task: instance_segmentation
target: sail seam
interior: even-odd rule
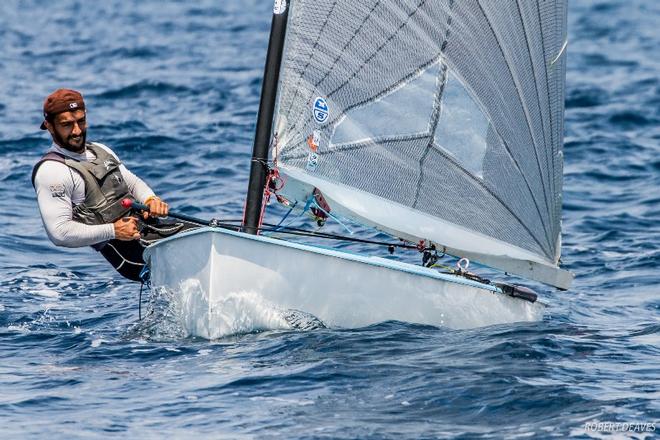
[[[346,107],[342,114],[337,116],[329,122],[330,126],[336,122],[349,112],[364,105],[368,104],[378,99],[387,95],[408,82],[425,71],[430,66],[437,62],[441,59],[441,55],[436,55],[426,63],[424,63],[408,75],[400,80],[377,93],[354,104]]]
[[[552,102],[550,94],[550,79],[548,73],[548,61],[546,58],[545,36],[540,8],[540,4],[537,3],[537,7],[536,7],[539,24],[539,29],[541,36],[541,41],[545,71],[546,89],[549,107],[552,107]],[[555,137],[554,120],[552,108],[550,108],[549,115],[551,143],[552,147],[552,157],[553,169],[554,167],[554,163],[557,152],[555,149]],[[556,205],[555,201],[555,210],[557,210]]]
[[[425,150],[419,162],[419,176],[416,188],[416,192],[412,205],[413,209],[417,207],[424,177],[424,166],[430,150],[434,142],[435,133],[441,115],[442,103],[442,99],[447,81],[447,74],[448,68],[445,62],[441,62],[441,67],[436,78],[437,85],[434,100],[433,110],[429,122],[429,141]],[[449,9],[447,17],[445,34],[440,49],[440,56],[443,57],[445,49],[448,43],[452,18],[451,14],[454,2],[453,0],[449,0]]]
[[[329,154],[337,152],[344,152],[357,150],[374,146],[374,144],[379,144],[391,142],[412,141],[427,138],[429,136],[428,132],[421,132],[403,135],[396,135],[375,137],[356,142],[347,142],[330,145],[327,151],[318,151],[319,155]],[[307,153],[299,153],[301,154],[281,155],[282,160],[298,160],[307,157]],[[302,144],[298,144],[299,147]]]
[[[467,175],[475,183],[480,186],[485,190],[507,210],[512,216],[523,228],[527,232],[534,242],[536,242],[540,249],[544,251],[547,257],[550,253],[517,214],[487,186],[479,179],[477,178],[468,171],[450,155],[444,152],[441,146],[437,145],[434,141],[432,144],[432,150],[442,156]],[[427,150],[431,152],[431,149]]]
[[[551,187],[551,193],[553,197],[556,192],[554,177],[554,162],[551,157],[548,156],[548,141],[546,121],[542,114],[541,105],[541,96],[536,78],[537,78],[537,73],[533,58],[526,25],[522,13],[519,0],[516,0],[517,9],[525,39],[530,64],[534,78],[534,85],[537,98],[537,104],[539,111],[543,133],[543,137],[547,163],[551,168],[551,175],[548,176],[548,180]],[[554,203],[549,208],[553,217],[556,216],[556,207]],[[554,226],[551,222],[551,235],[554,236],[555,230]],[[550,146],[550,150],[552,150],[552,146]]]
[[[443,57],[439,54],[428,61],[424,63],[408,75],[395,83],[361,101],[355,103],[345,108],[343,112],[332,119],[326,124],[330,126],[334,125],[338,120],[342,119],[345,115],[351,111],[361,107],[387,95],[417,76],[424,72],[427,68],[440,60]],[[283,146],[283,150],[280,152],[280,156],[284,159],[294,157],[292,156],[286,156],[283,154],[286,148],[292,150],[304,144],[305,140],[299,140],[298,142],[288,144],[291,146]],[[295,134],[299,133],[298,131],[294,131]],[[299,116],[303,115],[299,112]]]
[[[541,169],[539,156],[529,117],[529,111],[525,101],[521,95],[521,89],[519,82],[514,74],[509,60],[503,48],[498,35],[495,31],[490,20],[484,10],[479,1],[476,1],[490,30],[495,38],[495,41],[505,61],[507,68],[516,87],[518,98],[524,111],[526,124],[530,134],[539,175],[542,181],[541,186],[543,193],[544,202],[548,215],[551,215],[549,202],[544,183],[544,174]],[[537,199],[532,191],[533,199],[540,217],[540,221],[543,227],[545,237],[551,249],[552,247],[548,227],[540,211]]]
[[[394,39],[403,28],[407,26],[409,21],[421,8],[426,2],[426,0],[422,0],[412,12],[408,14],[408,16],[395,31],[375,50],[359,67],[355,72],[353,72],[352,76],[346,80],[339,86],[332,91],[333,92],[328,93],[328,97],[333,95],[347,85],[352,79],[356,77],[359,72],[385,47]],[[320,82],[315,85],[320,85]]]
[[[399,33],[404,27],[406,27],[410,20],[426,2],[426,0],[422,0],[413,11],[409,13],[407,17],[395,31],[353,72],[353,74],[340,85],[326,95],[327,98],[331,97],[348,84],[349,84],[352,79],[356,77],[359,72],[363,70],[365,66],[391,42]],[[380,2],[378,2],[372,9],[367,17],[363,21],[358,29],[361,30],[369,17]],[[295,120],[294,129],[296,129],[298,124],[302,119],[300,117],[303,111],[302,108]],[[315,83],[314,87],[317,87],[326,79],[329,74],[328,72],[322,79]],[[333,63],[333,67],[341,57],[341,52],[340,54]],[[362,102],[368,102],[376,98],[372,97]],[[338,116],[330,123],[334,123],[340,117]],[[344,114],[351,108],[346,108],[343,113]],[[405,81],[398,81],[397,85],[402,83]],[[422,69],[416,69],[417,73]],[[345,45],[344,50],[349,46]],[[354,37],[358,35],[357,31]],[[391,86],[387,88],[391,90]],[[311,101],[307,103],[310,105]]]

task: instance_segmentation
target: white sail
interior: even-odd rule
[[[468,0],[359,1],[337,0],[322,2],[298,0],[291,2],[274,127],[276,139],[273,155],[290,180],[318,188],[336,204],[330,208],[403,238],[429,240],[458,256],[469,256],[491,266],[567,289],[572,276],[556,268],[560,254],[560,237],[566,24],[566,0],[515,0],[503,2]],[[283,194],[296,198],[301,185],[286,184]]]

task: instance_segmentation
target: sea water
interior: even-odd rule
[[[142,321],[138,321],[138,285],[123,280],[91,249],[62,249],[50,245],[43,230],[30,181],[31,166],[49,145],[48,135],[38,130],[43,97],[60,86],[82,90],[88,106],[89,138],[112,146],[124,162],[178,210],[202,217],[241,218],[272,5],[257,0],[176,2],[142,1],[10,0],[0,3],[0,198],[0,417],[2,438],[427,438],[554,438],[653,437],[660,426],[660,81],[660,3],[652,0],[570,1],[562,264],[577,275],[573,288],[566,293],[530,283],[550,305],[543,321],[458,331],[399,322],[385,322],[365,328],[315,328],[305,332],[285,328],[259,300],[236,305],[236,334],[209,341],[187,336],[167,296],[145,290]],[[276,221],[285,212],[273,207],[268,214]],[[351,251],[374,252],[372,248],[353,244]]]

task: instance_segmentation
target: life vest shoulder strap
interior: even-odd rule
[[[41,159],[35,164],[33,168],[31,178],[32,184],[36,189],[35,183],[36,175],[39,167],[45,162],[49,160],[59,162],[65,164],[65,156],[59,153],[51,151],[43,155]]]

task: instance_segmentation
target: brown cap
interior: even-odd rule
[[[45,99],[43,107],[44,118],[49,119],[58,114],[69,111],[81,110],[85,110],[85,104],[82,96],[78,91],[67,89],[58,89],[52,93]],[[40,126],[41,130],[46,130],[45,121]]]

